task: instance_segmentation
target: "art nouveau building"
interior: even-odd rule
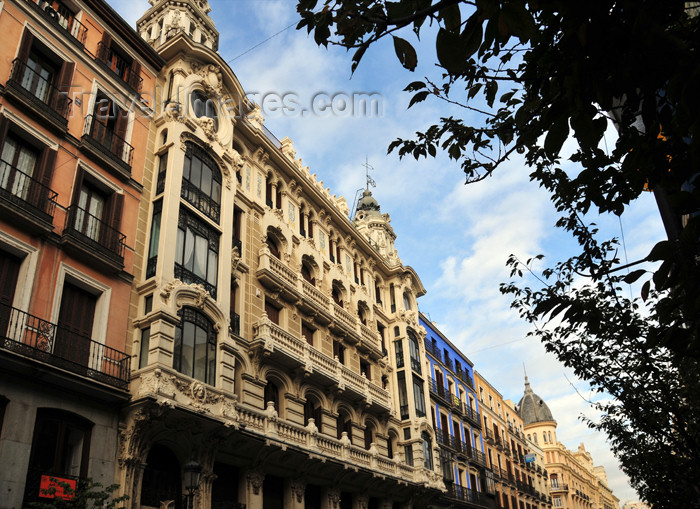
[[[439,456],[443,477],[447,490],[441,499],[442,505],[462,507],[490,507],[495,505],[496,492],[493,472],[487,467],[481,425],[481,417],[474,383],[472,362],[454,346],[426,316],[421,313],[420,324],[426,329],[425,346],[427,352],[431,418],[439,447]]]
[[[416,300],[425,291],[416,273],[398,259],[389,218],[367,190],[351,222],[346,199],[333,196],[297,157],[288,137],[280,142],[265,129],[259,107],[249,102],[240,83],[217,50],[218,36],[206,0],[151,0],[151,7],[137,23],[139,33],[167,63],[159,75],[158,109],[148,137],[149,156],[144,166],[144,197],[138,217],[129,346],[134,355],[131,386],[132,399],[123,412],[119,454],[120,482],[133,507],[158,507],[171,501],[177,507],[190,487],[197,508],[246,506],[250,509],[285,507],[330,508],[412,507],[424,505],[443,487],[439,467],[433,459],[435,440],[426,413],[427,379],[400,368],[414,361],[413,352],[395,350],[412,335],[420,339],[417,355],[424,357]],[[187,464],[203,471],[199,482],[189,487],[182,476]]]
[[[582,442],[576,451],[569,451],[557,438],[556,431],[557,425],[547,404],[533,392],[526,376],[525,381],[525,392],[517,407],[525,428],[525,433],[532,438],[533,442],[539,445],[544,453],[546,466],[549,473],[550,489],[553,507],[569,509],[613,509],[619,507],[619,500],[608,487],[605,469],[601,466],[594,467],[593,459]]]
[[[500,498],[496,507],[507,509],[529,509],[536,508],[545,509],[551,507],[552,502],[547,491],[537,489],[548,477],[548,470],[538,467],[535,453],[534,462],[527,460],[532,458],[530,449],[520,417],[508,400],[504,400],[500,392],[479,373],[475,371],[475,380],[482,417],[487,462],[495,477]]]
[[[0,493],[0,508],[17,509],[39,499],[53,476],[74,485],[78,478],[90,477],[107,485],[115,481],[119,407],[128,400],[130,361],[125,342],[136,245],[135,222],[141,198],[146,145],[153,103],[143,93],[154,88],[155,77],[164,61],[102,0],[7,0],[0,2],[0,210]]]

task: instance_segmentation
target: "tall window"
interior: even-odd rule
[[[430,435],[426,432],[422,432],[422,445],[424,460],[424,466],[426,469],[433,470],[433,464],[432,441]]]
[[[397,379],[399,398],[400,411],[401,419],[404,420],[409,418],[409,410],[407,390],[404,370],[397,373]]]
[[[217,338],[212,322],[205,316],[194,308],[183,307],[178,314],[182,319],[176,328],[175,334],[173,368],[186,375],[211,385],[215,385],[216,349]]]
[[[403,343],[401,339],[394,341],[396,361],[396,368],[404,368],[404,360]]]
[[[414,332],[410,328],[407,332],[408,334],[410,351],[411,365],[412,369],[421,375],[421,365],[419,345],[418,338]]]
[[[309,424],[309,419],[313,418],[316,426],[321,433],[322,431],[322,412],[321,405],[317,403],[313,400],[307,397],[304,406],[304,424],[307,425]]]
[[[33,176],[39,153],[32,147],[27,145],[20,139],[9,133],[5,141],[0,158],[0,187],[16,196],[26,199],[30,183]]]
[[[86,477],[88,470],[91,431],[93,424],[89,421],[77,415],[61,410],[45,408],[39,408],[37,412],[28,473],[27,487],[39,485],[43,477],[58,476],[67,476]],[[27,494],[37,496],[39,493]]]
[[[191,97],[192,111],[195,118],[200,118],[204,117],[212,119],[214,123],[214,131],[218,130],[218,117],[216,105],[213,99],[209,99],[202,91],[196,90],[192,92]]]
[[[220,169],[212,157],[199,147],[191,143],[187,143],[181,191],[181,195],[184,199],[213,220],[218,223],[220,218],[220,206],[222,177]]]
[[[268,379],[264,389],[264,401],[263,405],[266,409],[269,402],[273,402],[275,410],[279,413],[280,408],[279,395],[279,390],[277,386],[273,381]]]
[[[415,403],[416,413],[418,417],[422,417],[426,415],[425,404],[425,399],[422,380],[414,376],[413,381],[414,403]]]
[[[156,273],[156,267],[159,248],[159,241],[162,211],[162,201],[160,200],[154,204],[151,227],[151,232],[149,242],[149,246],[147,266],[146,277],[148,278],[153,277]]]
[[[180,211],[176,246],[175,263],[175,277],[186,283],[193,283],[202,284],[212,296],[216,299],[217,288],[218,266],[219,233],[189,213],[182,206]]]

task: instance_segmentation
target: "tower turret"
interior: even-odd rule
[[[149,0],[151,7],[137,22],[137,29],[141,36],[145,40],[153,47],[157,49],[171,39],[181,33],[215,51],[218,49],[219,33],[216,29],[213,21],[208,15],[211,9],[207,0]]]
[[[390,218],[389,214],[382,214],[378,203],[367,187],[358,203],[353,221],[357,229],[368,239],[370,243],[386,260],[389,265],[393,265],[401,263],[394,245],[396,236],[390,224]]]

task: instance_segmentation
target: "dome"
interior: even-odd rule
[[[363,193],[362,197],[358,203],[357,207],[357,211],[376,212],[380,212],[380,207],[376,199],[372,195],[370,191],[367,188]]]
[[[525,392],[518,405],[518,412],[523,421],[524,425],[527,426],[534,423],[555,421],[549,408],[542,398],[532,392],[527,376],[525,378]]]

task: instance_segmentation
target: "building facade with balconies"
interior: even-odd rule
[[[500,392],[480,373],[475,370],[475,382],[481,411],[487,463],[493,472],[496,483],[496,508],[501,509],[547,509],[552,506],[548,494],[537,489],[538,480],[547,479],[548,473],[545,469],[538,470],[536,463],[526,461],[526,456],[531,453],[524,431],[522,422],[512,404],[502,396]]]
[[[135,222],[141,198],[143,175],[152,104],[143,92],[152,90],[163,60],[103,0],[6,0],[0,3],[0,32],[2,36],[0,67],[0,347],[0,488],[3,494],[0,508],[19,508],[43,499],[52,476],[74,484],[88,476],[104,484],[114,483],[118,442],[119,407],[129,400],[130,357],[125,344],[135,247]]]
[[[619,507],[619,500],[607,486],[607,480],[604,467],[600,466],[594,467],[593,459],[582,442],[576,451],[569,450],[557,438],[556,431],[557,425],[547,404],[533,392],[527,377],[525,377],[525,392],[517,406],[518,413],[522,419],[526,434],[532,438],[533,442],[541,447],[549,476],[549,488],[553,507],[569,509],[607,509]]]
[[[422,343],[415,298],[426,292],[415,272],[399,260],[389,219],[367,190],[352,220],[345,199],[333,196],[297,157],[290,139],[277,140],[265,127],[260,108],[252,103],[223,57],[216,52],[218,37],[206,0],[156,1],[137,23],[139,33],[167,63],[160,74],[157,109],[148,140],[152,155],[144,167],[144,199],[139,213],[134,287],[131,302],[132,399],[123,414],[119,459],[120,483],[135,507],[158,507],[170,500],[179,508],[190,486],[182,474],[193,465],[202,473],[193,493],[195,506],[202,509],[245,506],[249,509],[288,507],[301,508],[420,507],[443,487],[430,446],[436,442],[426,416],[427,378],[398,367],[394,344],[414,336]],[[411,357],[406,344],[405,361],[420,369],[424,353],[419,349]]]
[[[432,321],[420,313],[420,325],[427,331],[424,341],[427,358],[431,419],[438,445],[438,455],[444,482],[447,490],[441,501],[447,506],[454,505],[461,507],[491,507],[496,494],[493,474],[487,466],[482,438],[481,419],[473,375],[473,363],[447,339]]]

